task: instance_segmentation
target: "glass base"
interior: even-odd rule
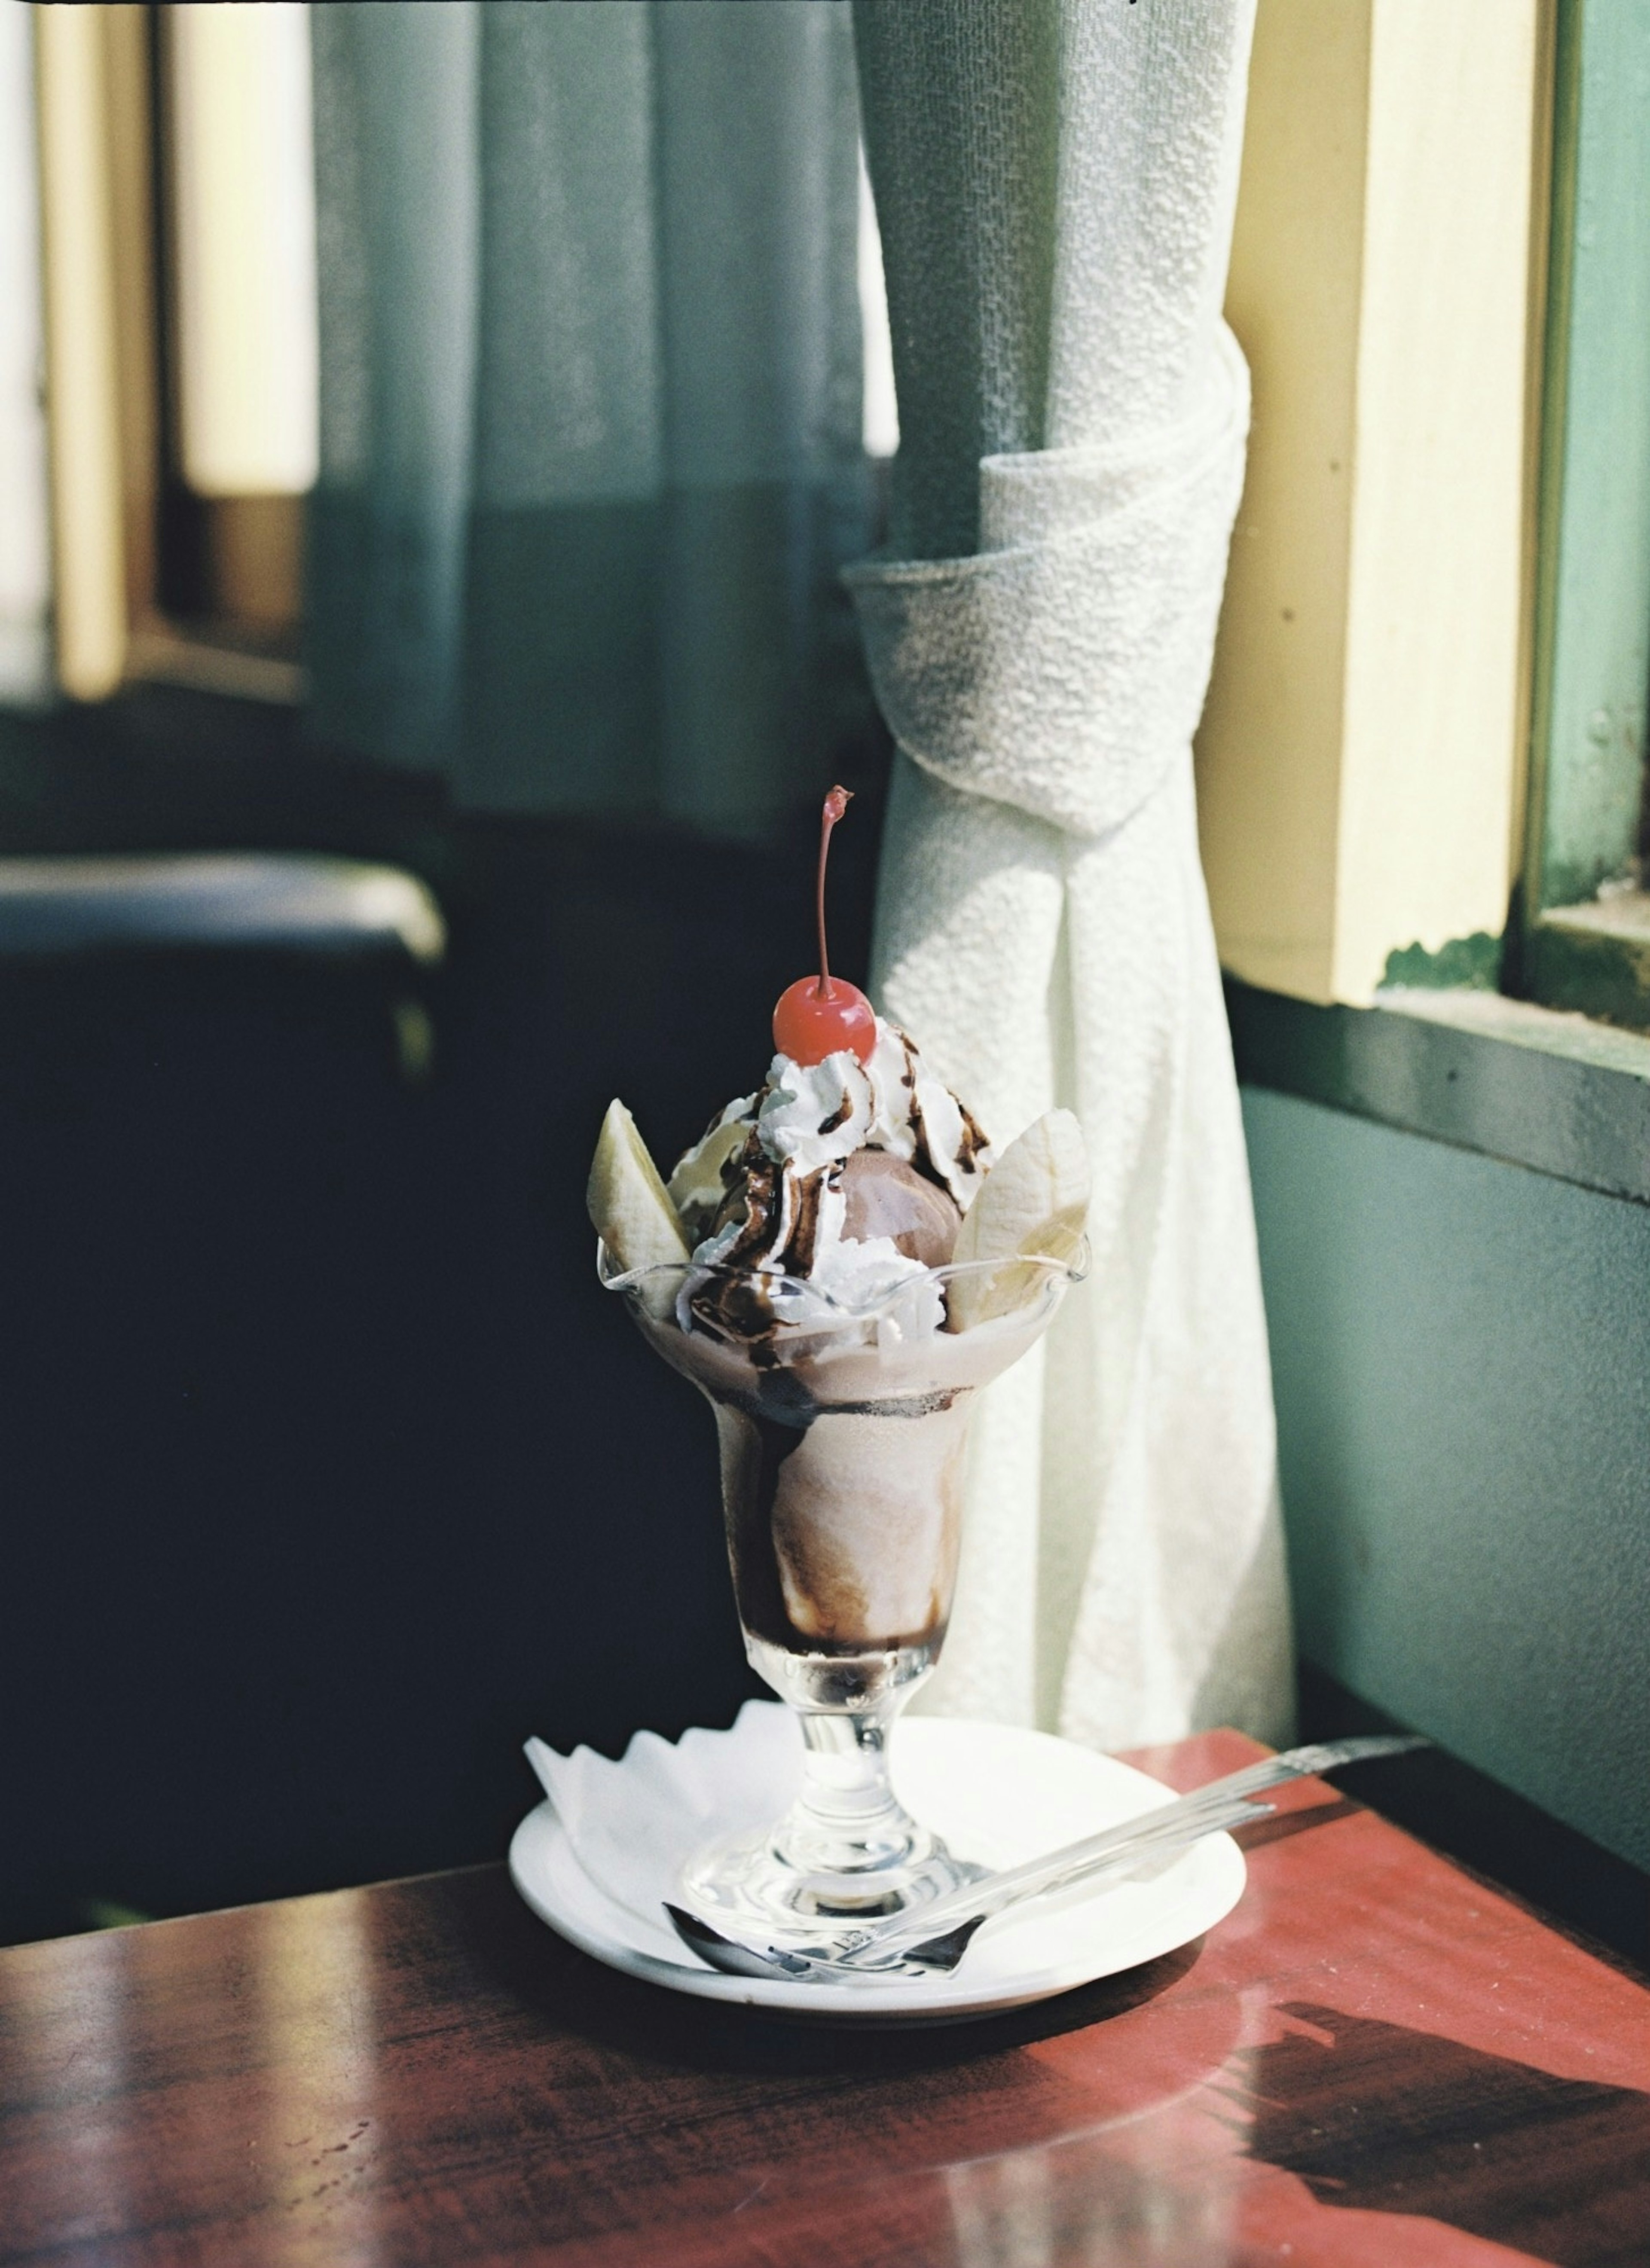
[[[814,1705],[796,1708],[803,1742],[802,1789],[790,1811],[774,1825],[725,1837],[694,1853],[683,1867],[679,1883],[683,1902],[714,1927],[778,1943],[818,1940],[821,1931],[908,1913],[982,1877],[985,1869],[952,1853],[939,1836],[914,1819],[899,1801],[888,1777],[886,1744],[891,1720],[932,1667],[932,1652],[900,1648],[877,1659],[884,1675],[858,1681],[854,1700],[871,1699],[871,1706],[820,1706],[820,1680],[812,1678],[807,1689]],[[864,1673],[866,1661],[814,1663],[802,1656],[799,1668]]]
[[[822,1925],[849,1925],[906,1913],[983,1877],[987,1869],[953,1856],[940,1838],[914,1823],[902,1848],[856,1867],[809,1863],[807,1839],[788,1834],[795,1815],[776,1827],[726,1837],[694,1854],[681,1870],[683,1902],[707,1921],[740,1937],[765,1936],[778,1943],[817,1940]]]

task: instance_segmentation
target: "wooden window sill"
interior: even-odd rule
[[[1373,1007],[1322,1006],[1259,989],[1228,976],[1226,997],[1240,1081],[1300,1097],[1615,1196],[1650,1204],[1650,1036],[1486,991],[1386,989]],[[1613,901],[1565,915],[1607,916]],[[1555,939],[1565,935],[1550,917],[1541,933]],[[1577,924],[1580,951],[1592,937]]]

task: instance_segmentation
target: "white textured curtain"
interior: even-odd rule
[[[900,747],[881,869],[876,973],[881,998],[1002,1142],[1056,1102],[1079,1112],[1095,1166],[1092,1279],[1071,1299],[1044,1351],[995,1386],[976,1421],[959,1607],[931,1705],[1052,1728],[1108,1747],[1227,1720],[1274,1738],[1287,1728],[1293,1689],[1269,1365],[1241,1124],[1197,846],[1190,745],[1206,685],[1248,422],[1247,371],[1219,316],[1235,194],[1253,0],[855,0],[862,114],[886,263],[902,435],[888,553],[851,574],[877,694]]]
[[[807,0],[410,0],[394,7],[320,4],[313,9],[321,347],[321,472],[313,509],[309,615],[315,729],[335,745],[446,774],[461,802],[494,810],[674,817],[721,835],[760,839],[791,805],[818,789],[862,696],[852,622],[836,571],[869,541],[861,424],[855,84],[848,9]]]

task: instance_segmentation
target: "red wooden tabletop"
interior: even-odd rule
[[[657,1991],[586,1961],[532,1918],[497,1867],[275,1904],[0,1952],[0,2259],[114,2268],[226,2262],[240,2268],[512,2262],[768,2268],[1474,2268],[1530,2259],[1576,2268],[1643,2268],[1650,2260],[1650,1992],[1318,1782],[1287,1793],[1285,1814],[1249,1831],[1249,1887],[1238,1910],[1198,1945],[1135,1973],[1002,2018],[939,2031],[873,2034],[808,2029]],[[1205,1735],[1138,1759],[1179,1786],[1197,1785],[1254,1752],[1231,1733]]]

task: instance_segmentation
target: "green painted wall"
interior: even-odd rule
[[[1344,1684],[1642,1867],[1650,1866],[1650,1209],[1277,1093],[1246,1087],[1243,1094],[1273,1351],[1285,1497],[1302,1653]]]

